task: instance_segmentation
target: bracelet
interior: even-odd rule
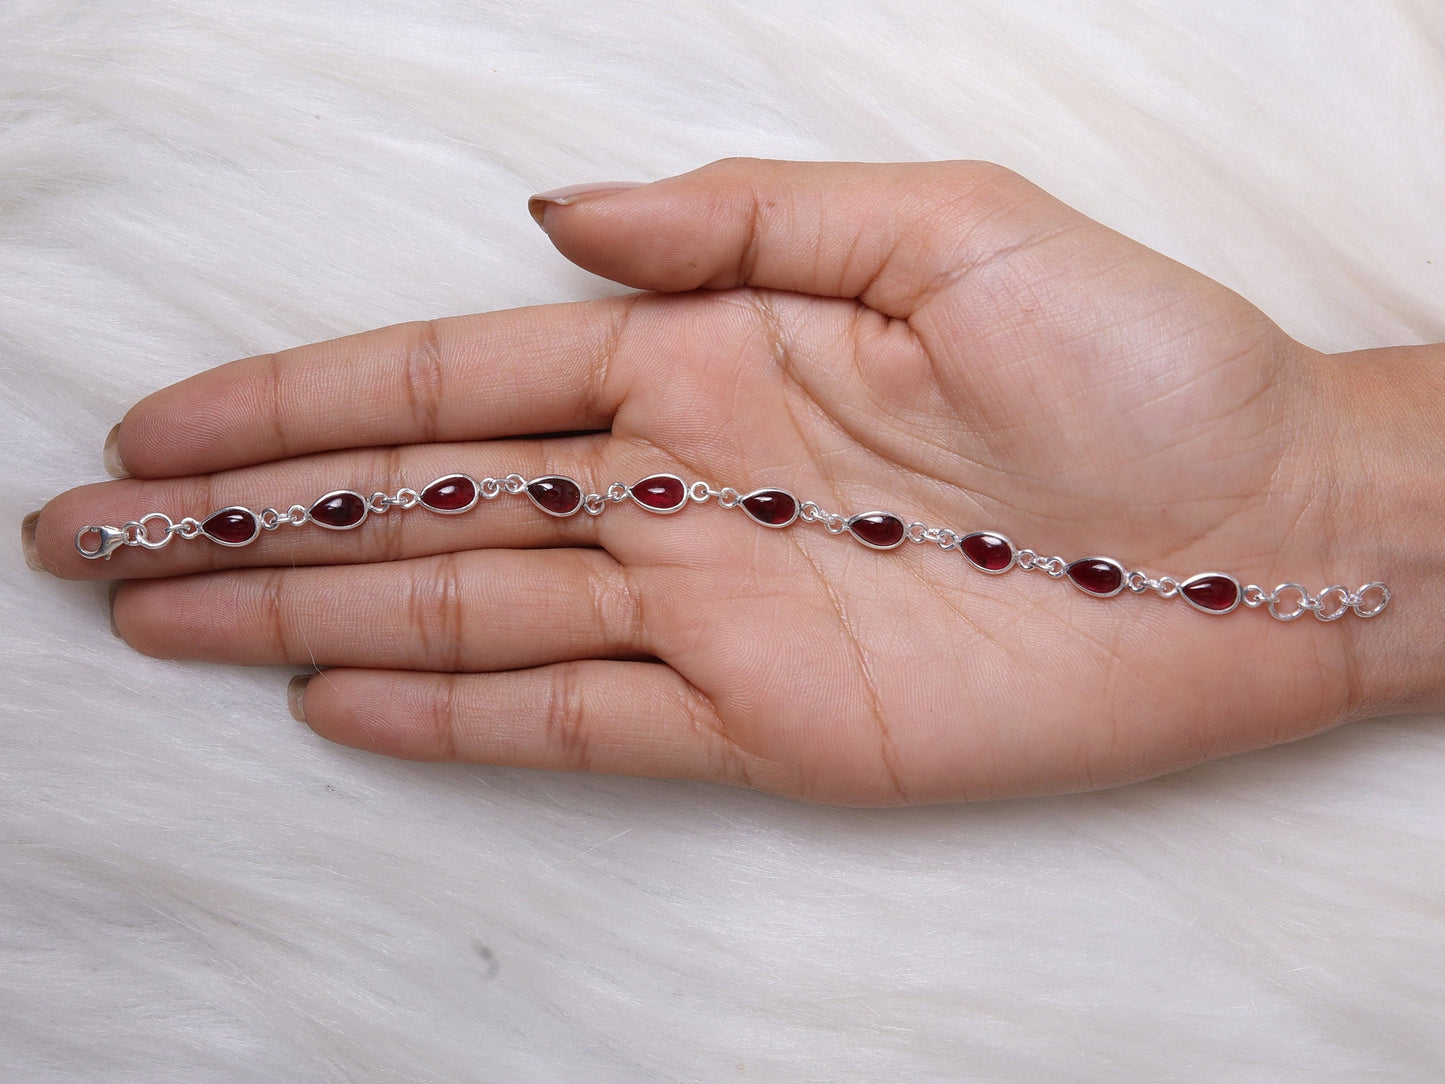
[[[86,559],[107,559],[121,547],[163,548],[174,538],[193,539],[201,535],[221,546],[238,547],[252,543],[265,531],[309,524],[333,531],[358,528],[369,516],[420,506],[436,514],[457,515],[502,495],[523,496],[548,516],[600,515],[609,505],[629,500],[652,514],[674,514],[690,503],[716,502],[725,509],[739,508],[759,526],[781,530],[799,521],[819,525],[831,535],[847,535],[871,550],[892,550],[906,543],[934,544],[945,552],[957,550],[974,569],[995,576],[1012,570],[1041,571],[1053,579],[1066,578],[1082,592],[1100,598],[1151,591],[1164,599],[1181,598],[1199,612],[1223,616],[1239,608],[1264,609],[1277,620],[1289,622],[1309,612],[1322,622],[1335,621],[1351,611],[1363,619],[1379,615],[1393,597],[1386,584],[1374,580],[1353,591],[1337,583],[1312,596],[1299,582],[1282,583],[1269,591],[1221,572],[1203,572],[1181,580],[1128,569],[1114,558],[1094,556],[1071,561],[1018,547],[1005,535],[988,529],[963,533],[918,522],[907,523],[891,512],[875,510],[844,517],[775,487],[744,493],[730,486],[716,489],[702,480],[688,484],[673,474],[654,474],[630,486],[615,482],[600,493],[585,493],[577,481],[561,475],[527,480],[516,473],[500,478],[475,479],[463,474],[447,474],[420,490],[403,487],[394,496],[378,491],[368,498],[353,490],[333,490],[306,507],[297,503],[284,512],[269,507],[257,513],[240,505],[223,508],[200,520],[188,516],[175,523],[164,513],[152,513],[118,527],[95,525],[83,526],[75,537],[76,549]]]

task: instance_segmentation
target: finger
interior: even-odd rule
[[[454,761],[546,769],[708,780],[781,789],[778,770],[733,745],[709,700],[669,667],[658,663],[593,660],[485,675],[444,675],[375,670],[334,669],[312,677],[292,705],[317,734],[341,744],[408,759]]]
[[[455,553],[373,566],[252,570],[126,584],[113,597],[115,627],[132,646],[152,656],[245,664],[371,667],[399,670],[470,672],[524,668],[573,659],[645,657],[653,653],[638,576],[598,549],[562,549],[536,552],[498,550]]]
[[[64,578],[146,578],[228,568],[274,565],[346,564],[398,560],[433,553],[481,547],[598,545],[597,520],[582,512],[561,519],[544,513],[524,495],[504,492],[460,514],[438,514],[420,506],[370,514],[353,530],[327,530],[313,523],[259,531],[255,541],[241,546],[221,546],[205,537],[173,538],[160,549],[122,546],[107,560],[83,558],[76,550],[76,536],[82,527],[97,524],[117,527],[157,512],[176,524],[188,516],[204,522],[214,511],[239,506],[258,513],[269,507],[285,513],[295,504],[307,509],[323,495],[347,489],[367,498],[378,492],[396,496],[405,486],[421,492],[434,480],[459,473],[478,481],[515,472],[528,480],[559,474],[576,480],[586,494],[615,481],[634,482],[652,470],[633,471],[612,465],[607,436],[595,434],[551,440],[416,446],[327,454],[194,478],[155,480],[129,479],[81,487],[59,495],[43,508],[35,529],[36,555],[45,569]],[[151,521],[161,535],[164,523]]]
[[[391,444],[444,442],[607,428],[627,380],[622,349],[631,301],[620,299],[533,308],[399,325],[357,335],[231,362],[156,392],[131,408],[121,423],[113,446],[125,471],[134,476],[152,478],[197,474],[326,450]]]
[[[1008,170],[981,161],[886,165],[726,160],[687,174],[637,187],[604,186],[591,196],[572,189],[533,198],[533,210],[560,251],[581,266],[622,283],[650,290],[725,289],[747,285],[832,297],[855,298],[892,317],[907,318],[935,293],[995,256],[1091,221]]]

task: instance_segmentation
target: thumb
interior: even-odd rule
[[[675,177],[640,186],[619,182],[574,186],[531,197],[530,210],[559,250],[572,261],[597,274],[637,288],[662,291],[732,288],[743,285],[859,300],[886,315],[907,319],[935,294],[991,258],[1089,221],[1009,170],[983,162],[900,164],[812,163],[730,159]]]

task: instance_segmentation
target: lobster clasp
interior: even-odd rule
[[[75,539],[76,548],[82,557],[89,559],[102,559],[109,560],[114,551],[128,543],[124,530],[102,525],[91,525],[81,528]],[[95,540],[94,547],[88,547],[87,542]]]

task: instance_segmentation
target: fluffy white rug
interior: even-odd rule
[[[7,0],[0,8],[0,354],[4,449],[6,678],[0,741],[0,1077],[6,1081],[391,1080],[1440,1080],[1445,1073],[1445,730],[1439,717],[1375,721],[1112,793],[981,806],[871,812],[825,810],[707,786],[396,763],[326,745],[286,715],[283,674],[142,659],[107,633],[104,586],[64,584],[26,570],[14,539],[20,516],[63,488],[101,477],[101,439],[128,404],[159,385],[232,357],[410,318],[595,295],[612,288],[566,265],[525,213],[529,192],[574,181],[665,176],[728,154],[847,159],[995,158],[1090,213],[1239,289],[1310,345],[1333,349],[1445,338],[1445,14],[1437,0],[1308,3],[1027,0],[572,2],[557,0]]]

